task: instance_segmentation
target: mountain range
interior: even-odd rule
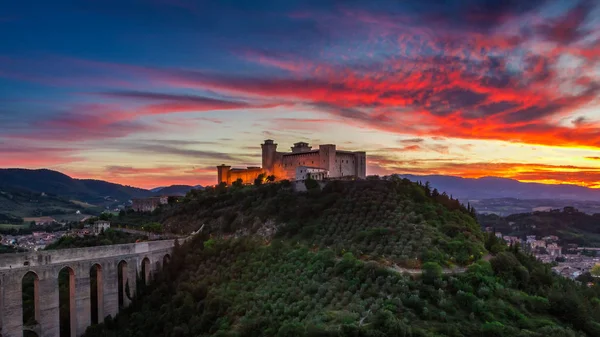
[[[161,188],[154,191],[130,186],[126,186],[101,180],[83,179],[76,179],[62,173],[46,169],[33,170],[23,169],[0,169],[0,190],[5,191],[22,191],[40,193],[61,197],[70,200],[75,200],[84,202],[95,205],[103,204],[107,201],[118,201],[122,202],[134,198],[149,197],[159,195],[184,195],[188,191],[195,188],[202,188],[198,186],[176,185]]]
[[[444,191],[461,200],[487,199],[500,198],[535,199],[571,200],[584,201],[600,201],[600,189],[594,189],[581,186],[566,184],[554,184],[528,183],[506,178],[495,177],[465,178],[452,176],[436,175],[427,175],[423,176],[413,175],[400,175],[400,177],[414,181],[429,182],[432,188],[437,188],[440,192]]]
[[[0,169],[0,191],[22,191],[40,193],[57,196],[70,200],[75,200],[97,205],[104,204],[108,201],[126,201],[132,198],[147,197],[162,195],[185,195],[189,190],[202,188],[202,186],[176,185],[158,187],[153,189],[145,189],[98,180],[86,179],[76,179],[62,173],[46,169],[33,170],[25,169]],[[495,177],[467,178],[439,175],[399,175],[413,181],[429,182],[432,188],[437,188],[440,192],[445,192],[463,201],[469,200],[503,198],[529,199],[578,200],[600,201],[600,189],[595,189],[568,184],[556,185],[520,182],[512,179]]]

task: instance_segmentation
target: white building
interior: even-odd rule
[[[302,180],[300,181],[306,180],[309,176],[314,180],[323,180],[329,177],[329,171],[325,169],[312,167],[302,166],[300,166],[296,168],[296,180]]]
[[[99,220],[100,221],[96,221],[93,226],[93,233],[97,235],[98,234],[107,229],[110,228],[110,223],[109,221]]]

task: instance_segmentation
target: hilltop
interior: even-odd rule
[[[322,188],[313,184],[308,192],[295,192],[287,182],[255,187],[217,187],[189,193],[183,201],[164,209],[158,215],[169,230],[178,231],[201,230],[190,240],[175,247],[172,261],[151,287],[139,286],[137,299],[116,317],[88,329],[85,337],[116,336],[310,336],[500,336],[568,337],[600,335],[600,290],[598,286],[587,287],[553,275],[549,267],[520,252],[518,246],[509,249],[481,231],[471,209],[441,193],[403,179],[333,182]],[[420,277],[398,272],[398,265],[423,271]],[[500,252],[492,258],[486,254],[492,245]],[[465,265],[467,270],[446,269],[454,264]]]
[[[150,190],[157,195],[180,196],[184,196],[193,189],[203,189],[203,186],[199,185],[194,186],[186,185],[170,185],[172,186],[160,187],[154,188]]]
[[[374,259],[383,259],[403,265],[419,263],[424,255],[445,265],[468,262],[483,255],[482,235],[471,211],[445,195],[433,196],[423,188],[407,180],[397,180],[392,181],[377,180],[346,182],[342,181],[332,181],[322,190],[315,190],[310,193],[298,193],[284,184],[269,184],[260,188],[248,187],[233,187],[228,190],[208,188],[203,191],[193,190],[178,207],[168,208],[158,216],[167,229],[176,233],[189,233],[204,225],[204,230],[219,236],[236,236],[257,234],[269,239],[273,236],[304,241],[310,246],[330,247],[337,251],[349,251],[358,256],[368,256]]]

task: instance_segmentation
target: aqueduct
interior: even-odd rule
[[[33,327],[27,327],[42,337],[58,337],[60,332],[59,311],[59,272],[68,272],[70,324],[70,333],[72,337],[81,336],[92,322],[102,322],[107,315],[114,317],[118,312],[120,307],[126,307],[130,302],[129,297],[135,294],[137,276],[148,283],[152,274],[160,270],[169,259],[175,240],[163,240],[128,244],[48,251],[8,254],[1,254],[0,259],[0,337],[23,337],[23,280],[26,275],[33,280],[33,314],[36,320]],[[92,291],[96,292],[97,296],[91,296]],[[125,293],[128,287],[130,296]],[[91,282],[93,276],[95,282]]]

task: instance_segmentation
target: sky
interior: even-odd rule
[[[313,145],[335,143],[339,149],[367,151],[367,174],[441,174],[467,177],[500,176],[531,182],[575,184],[600,188],[600,1],[592,0],[481,0],[358,1],[296,0],[242,1],[143,0],[0,1],[0,167],[47,168],[60,171],[77,178],[93,178],[146,188],[175,184],[216,184],[216,165],[225,164],[240,167],[260,165],[260,143],[273,138],[284,152],[295,142],[305,141]]]

